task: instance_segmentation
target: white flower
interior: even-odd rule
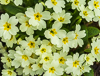
[[[84,54],[79,57],[79,54],[77,53],[72,56],[74,57],[70,56],[68,57],[66,63],[67,67],[68,66],[65,70],[66,70],[66,73],[73,73],[75,75],[79,75],[80,73],[80,67],[85,60],[84,59]]]
[[[77,9],[82,5],[85,5],[86,1],[85,3],[85,0],[72,0],[73,4],[72,2],[72,9],[78,8]]]
[[[93,21],[97,22],[97,20],[100,28],[100,16],[95,16],[93,19]]]
[[[46,30],[44,33],[44,34],[47,39],[51,39],[51,43],[55,45],[57,45],[57,47],[61,47],[61,42],[59,38],[61,38],[62,35],[63,37],[64,32],[67,32],[64,30],[60,30],[61,26],[61,24],[60,24],[57,22],[53,24],[52,29]]]
[[[86,65],[89,65],[87,64],[92,65],[94,64],[92,63],[96,60],[95,59],[91,53],[90,54],[86,55],[88,54],[85,54]]]
[[[39,63],[39,62],[41,58],[38,58],[36,64],[34,64],[30,67],[34,68],[32,70],[36,72],[36,74],[42,75],[44,71],[43,67],[43,63]]]
[[[54,53],[54,55],[53,59],[58,61],[59,62],[59,66],[64,67],[62,68],[66,68],[65,60],[66,62],[67,59],[67,53],[65,53],[62,51],[59,52],[61,53]]]
[[[44,53],[41,57],[40,63],[43,63],[43,67],[46,63],[50,63],[53,59],[52,53]]]
[[[88,7],[92,10],[94,10],[95,14],[95,16],[99,16],[100,14],[99,15],[100,9],[100,0],[92,0],[88,2],[89,7],[88,5]]]
[[[2,41],[6,43],[7,47],[13,47],[13,43],[14,44],[17,42],[15,36],[13,34],[10,39],[6,39],[2,38]]]
[[[30,19],[29,20],[29,24],[33,26],[36,26],[38,28],[36,29],[42,30],[42,28],[46,28],[46,22],[43,20],[47,20],[51,18],[50,13],[49,11],[44,11],[43,13],[43,5],[40,3],[35,5],[35,9],[31,8],[27,8],[27,11],[25,13]]]
[[[11,0],[0,0],[0,3],[5,5],[9,4]]]
[[[40,56],[44,54],[45,53],[51,53],[52,52],[51,47],[52,46],[48,46],[43,44],[43,46],[42,44],[40,48],[35,50],[36,54],[36,55],[40,55]]]
[[[23,72],[23,74],[24,72],[26,76],[27,75],[31,74],[29,75],[34,76],[35,75],[35,71],[31,70],[34,68],[32,68],[32,64],[34,64],[33,62],[31,65],[31,62],[28,66],[24,67]]]
[[[89,7],[91,10],[96,9],[100,9],[100,1],[98,0],[92,0],[88,2]]]
[[[14,0],[14,2],[16,6],[21,5],[22,5],[22,2],[24,1],[20,0]]]
[[[24,51],[18,50],[20,51],[16,51],[15,55],[14,53],[15,58],[12,62],[12,65],[16,67],[19,67],[21,64],[22,67],[29,66],[30,63],[35,62],[35,59],[31,58],[31,55],[28,53],[26,52],[29,50],[22,50]]]
[[[15,25],[19,22],[18,21],[15,16],[13,16],[9,18],[9,15],[6,13],[1,15],[0,26],[0,37],[2,37],[3,35],[4,39],[10,39],[11,37],[11,35],[16,35],[19,30],[18,29]]]
[[[76,25],[75,35],[76,35],[72,43],[73,43],[72,46],[73,47],[75,48],[79,45],[81,48],[83,44],[84,44],[82,39],[80,39],[86,36],[85,31],[85,30],[80,31],[81,28],[79,24]]]
[[[29,24],[29,18],[24,16],[21,16],[19,19],[20,24],[21,22],[20,29],[22,32],[26,32],[26,34],[30,35],[34,34],[34,29],[35,31],[36,27],[33,27],[33,26]]]
[[[71,22],[70,20],[72,16],[71,15],[70,13],[65,13],[65,10],[64,10],[60,13],[53,13],[53,17],[52,15],[53,19],[57,20],[54,22],[58,22],[62,24],[67,24]]]
[[[94,40],[91,44],[92,46],[92,48],[91,52],[93,56],[98,60],[96,61],[100,61],[100,40],[98,38],[95,42]]]
[[[61,40],[62,42],[61,43],[63,48],[63,52],[64,52],[68,53],[69,51],[69,47],[73,47],[71,46],[73,43],[72,39],[73,41],[75,37],[75,35],[73,31],[71,32],[67,32],[69,33],[64,32],[63,35],[62,37],[61,35]]]
[[[33,39],[33,35],[29,35],[31,36],[24,38],[27,40],[23,40],[19,42],[22,46],[24,48],[27,50],[30,50],[29,54],[30,53],[34,52],[32,53],[34,53],[36,49],[37,49],[39,44],[38,45],[38,41],[35,41],[34,37]]]
[[[16,74],[13,70],[7,69],[3,69],[5,70],[2,70],[1,74],[2,72],[2,76],[16,76]]]
[[[92,19],[94,16],[94,12],[87,7],[86,7],[83,5],[82,5],[79,7],[81,11],[80,13],[80,17],[81,15],[83,19],[84,17],[88,22],[92,21]]]
[[[6,63],[7,67],[11,67],[11,63],[12,61],[10,57],[8,56],[6,55],[8,54],[4,54],[4,57],[1,57],[1,61],[2,63]]]
[[[63,73],[64,69],[59,66],[59,62],[54,60],[50,63],[52,64],[49,63],[44,65],[44,67],[43,67],[46,71],[43,76],[56,76],[63,75]]]
[[[63,0],[47,0],[45,3],[45,5],[49,8],[53,8],[53,9],[56,13],[61,12],[62,12],[62,8],[66,7],[65,6],[65,1]]]
[[[80,75],[79,76],[83,75],[82,74],[86,72],[90,72],[91,68],[90,69],[90,65],[86,65],[84,62],[84,64],[80,66]]]

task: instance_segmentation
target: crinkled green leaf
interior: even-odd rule
[[[88,33],[88,38],[90,38],[99,34],[100,32],[100,30],[98,28],[94,27],[87,27]]]
[[[20,7],[13,5],[9,4],[7,5],[3,5],[2,8],[6,11],[4,12],[8,13],[12,15],[16,15],[16,14],[21,12],[22,13],[26,12],[24,11],[26,10],[22,7]]]

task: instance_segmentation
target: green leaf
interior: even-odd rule
[[[85,52],[90,53],[91,52],[91,48],[86,49],[84,50]]]
[[[88,32],[88,38],[90,38],[99,34],[100,32],[100,30],[98,28],[94,27],[89,27],[87,28]]]
[[[9,4],[7,5],[3,5],[2,8],[6,11],[4,12],[8,13],[12,15],[16,15],[16,14],[21,12],[22,13],[26,12],[24,11],[26,10],[22,7],[17,6]]]
[[[93,69],[88,73],[84,73],[84,76],[94,76],[94,74]]]

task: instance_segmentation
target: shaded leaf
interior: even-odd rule
[[[99,34],[100,32],[100,30],[98,28],[94,27],[89,27],[87,28],[88,32],[88,38],[90,38]]]

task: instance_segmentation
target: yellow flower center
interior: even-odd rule
[[[89,61],[91,59],[88,57],[86,57],[86,61]]]
[[[26,55],[22,55],[22,60],[23,58],[26,62],[28,59],[28,57]]]
[[[34,53],[32,53],[30,57],[33,58],[34,58]]]
[[[25,22],[27,27],[30,27],[31,26],[27,20],[26,22]]]
[[[8,57],[7,60],[9,62],[12,60]]]
[[[96,54],[100,53],[98,52],[99,48],[95,47],[94,50],[95,54]]]
[[[51,35],[54,36],[55,36],[56,33],[57,35],[56,29],[52,29],[50,32]]]
[[[64,64],[65,63],[65,59],[62,57],[58,59],[60,61],[58,62]]]
[[[68,37],[64,37],[66,38],[63,38],[62,42],[65,44],[68,43]]]
[[[11,24],[10,24],[6,22],[3,26],[4,26],[4,30],[5,30],[9,31],[11,28]]]
[[[65,19],[61,17],[57,19],[60,21],[58,22],[63,22]]]
[[[46,50],[47,49],[43,48],[39,51],[42,53],[46,52]]]
[[[99,7],[98,3],[100,2],[98,1],[94,1],[94,6],[97,10],[97,7]]]
[[[54,73],[56,71],[54,67],[50,67],[52,68],[49,68],[49,73]]]
[[[78,35],[76,32],[76,35],[74,39],[77,39]]]
[[[40,19],[42,16],[39,12],[35,14],[34,13],[35,20],[41,21],[40,20]]]
[[[12,72],[10,71],[6,71],[9,73],[7,74],[11,76],[12,74]]]
[[[55,0],[51,0],[52,4],[55,5],[57,4],[57,1]]]
[[[29,68],[32,69],[32,66],[31,68],[32,64],[29,64]]]
[[[49,41],[48,45],[52,46],[54,45],[50,42]]]
[[[35,48],[35,43],[31,41],[28,43],[29,48],[30,47],[31,48]]]
[[[87,11],[83,11],[84,16],[87,16],[88,15]]]
[[[77,67],[78,64],[79,66],[79,61],[75,60],[77,61],[73,62],[73,67]]]
[[[48,56],[44,58],[45,61],[49,61],[50,60]]]
[[[38,64],[39,68],[43,68],[42,67],[43,64],[40,63]]]
[[[74,4],[78,6],[79,2],[78,0],[74,0]]]

